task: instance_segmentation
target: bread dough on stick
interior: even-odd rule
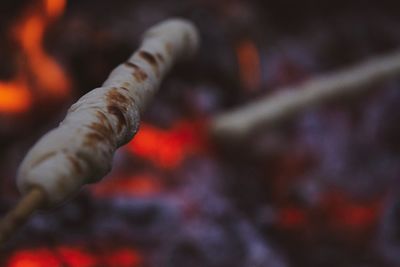
[[[170,19],[154,26],[145,33],[140,48],[124,63],[115,68],[102,86],[91,91],[79,99],[69,110],[65,118],[56,129],[51,131],[41,138],[27,154],[18,171],[17,180],[18,187],[22,194],[26,194],[33,188],[41,188],[46,195],[48,206],[53,206],[65,200],[80,189],[83,184],[97,182],[110,171],[114,153],[117,148],[131,140],[138,130],[140,115],[149,100],[158,88],[162,79],[175,61],[192,55],[197,49],[199,41],[199,35],[192,23],[181,19]]]

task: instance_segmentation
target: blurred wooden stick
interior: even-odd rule
[[[45,204],[46,198],[44,191],[37,187],[30,190],[19,202],[14,209],[11,210],[5,217],[1,219],[0,224],[0,247],[2,247],[5,242],[25,223],[32,213]]]
[[[262,98],[245,106],[240,107],[235,110],[216,116],[212,121],[210,127],[211,134],[217,138],[224,138],[229,137],[237,139],[241,139],[247,136],[257,128],[271,126],[281,121],[294,116],[309,107],[319,105],[331,100],[354,95],[361,95],[371,88],[371,84],[396,75],[400,74],[400,52],[396,52],[385,56],[378,57],[353,67],[347,69],[310,80],[295,88],[284,88],[280,90],[274,95]]]

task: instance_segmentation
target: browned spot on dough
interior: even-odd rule
[[[111,144],[113,139],[112,139],[114,134],[113,130],[109,127],[105,126],[106,125],[102,123],[98,123],[94,122],[89,127],[89,128],[94,131],[90,133],[85,136],[85,145],[91,146],[92,147],[96,145],[97,143],[101,142],[106,141]]]
[[[154,71],[157,77],[159,77],[160,76],[157,61],[155,56],[150,53],[146,51],[140,51],[139,54],[140,58],[141,57],[150,64]]]
[[[98,110],[97,109],[96,114],[97,118],[103,123],[108,123],[108,121],[106,115],[102,112]]]
[[[130,67],[136,69],[138,66],[135,64],[128,61],[127,60],[124,64],[128,67]]]
[[[108,93],[107,98],[108,105],[107,110],[108,112],[116,117],[118,121],[117,126],[117,131],[120,132],[127,123],[124,113],[127,111],[128,107],[131,103],[131,100],[127,97],[119,92],[116,88],[114,88]]]
[[[38,165],[44,161],[48,159],[56,154],[56,152],[49,152],[41,156],[32,163],[32,167],[34,167]]]
[[[147,79],[148,76],[140,67],[133,63],[129,62],[125,62],[124,64],[134,69],[134,72],[132,74],[138,82],[142,82]],[[128,85],[130,84],[122,84],[126,87],[130,86]]]
[[[104,140],[104,136],[98,133],[94,132],[88,134],[87,133],[86,138],[89,139],[94,142],[100,142]]]
[[[120,108],[116,107],[118,106],[110,105],[112,106],[108,106],[108,112],[113,115],[118,119],[117,130],[119,132],[121,132],[122,129],[126,124],[127,123],[124,115]]]
[[[113,134],[112,130],[104,125],[105,124],[102,124],[94,122],[89,127],[89,128],[98,133],[104,136],[108,137]]]
[[[96,111],[96,115],[102,125],[104,125],[104,128],[107,129],[112,129],[112,127],[108,119],[105,114],[101,111],[97,110],[99,111]],[[104,139],[100,134],[100,138],[98,137],[99,135],[97,132],[96,135],[98,135],[97,138],[94,136],[92,135],[95,133],[89,133],[87,137],[91,136],[93,140],[94,139],[98,139],[96,140],[102,139],[100,140]],[[110,131],[111,133],[111,130]]]
[[[114,103],[123,104],[127,104],[129,103],[129,99],[124,95],[119,92],[117,88],[113,88],[115,89],[110,90],[108,94],[107,95],[107,99],[110,104],[110,102]]]
[[[150,53],[146,51],[140,51],[139,53],[139,57],[140,56],[150,64],[154,66],[158,65],[157,64],[157,61],[155,57]]]
[[[142,82],[147,79],[148,75],[141,69],[140,68],[138,69],[134,72],[132,74],[138,82]]]
[[[164,56],[163,58],[162,54],[158,53],[156,53],[156,56],[159,61],[164,63],[165,61]]]
[[[77,173],[79,174],[83,172],[83,171],[82,167],[77,159],[72,156],[67,154],[67,158],[70,162],[76,172]]]

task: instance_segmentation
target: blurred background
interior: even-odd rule
[[[0,216],[10,210],[19,198],[15,183],[16,168],[34,142],[63,118],[68,107],[85,93],[101,85],[113,68],[125,60],[139,46],[141,34],[150,26],[171,16],[187,17],[198,26],[202,36],[201,49],[197,57],[176,67],[167,78],[144,115],[139,133],[135,139],[117,152],[112,173],[99,184],[87,186],[68,203],[49,212],[38,213],[0,252],[0,265],[10,267],[140,267],[373,267],[400,266],[400,201],[399,197],[400,159],[400,78],[388,79],[376,85],[379,89],[358,98],[343,99],[317,108],[312,108],[274,129],[256,131],[245,140],[220,142],[208,136],[208,123],[214,116],[278,91],[283,87],[295,85],[324,73],[336,71],[375,56],[395,51],[400,45],[400,22],[398,1],[337,1],[185,0],[110,1],[102,0],[48,0],[22,1],[4,0],[0,5]]]

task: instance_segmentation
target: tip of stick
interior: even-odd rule
[[[0,247],[3,247],[7,241],[22,225],[26,223],[32,213],[42,206],[45,202],[45,195],[44,191],[39,188],[32,188],[18,203],[8,214],[0,220]]]

